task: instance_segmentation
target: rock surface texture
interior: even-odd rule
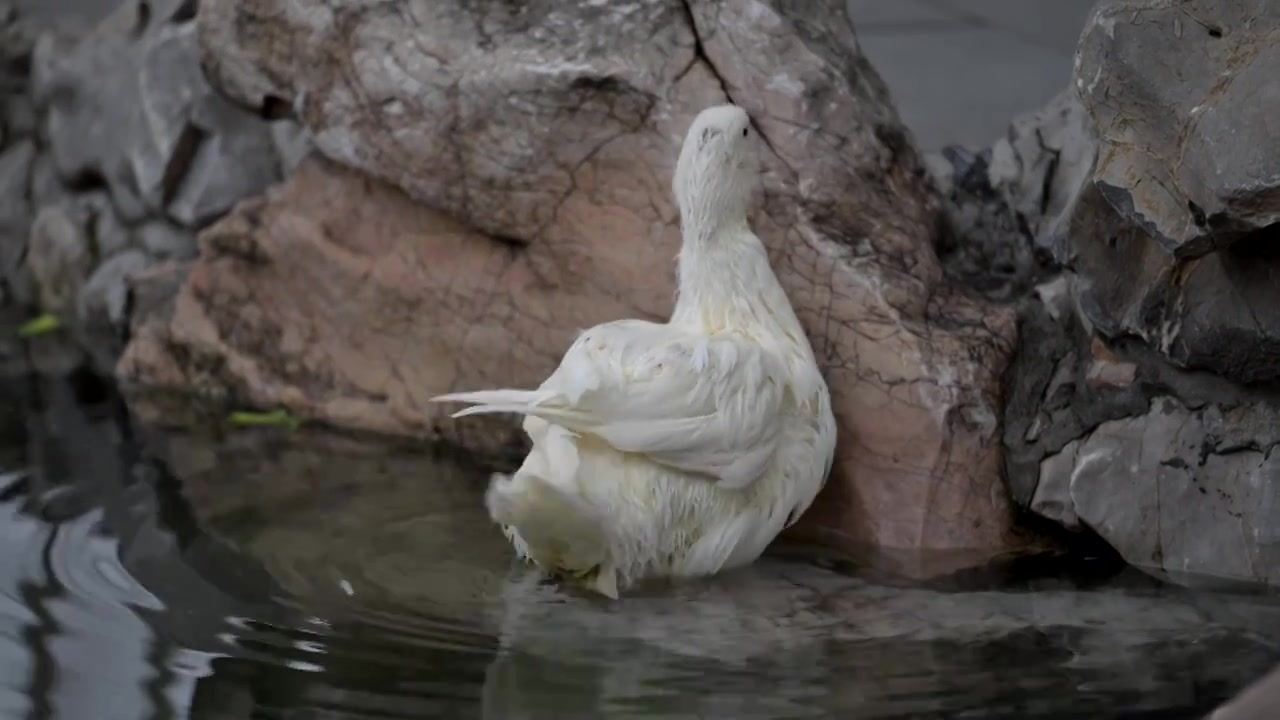
[[[943,221],[939,201],[877,75],[861,55],[840,2],[638,0],[608,3],[349,3],[332,0],[246,0],[205,5],[199,20],[203,65],[213,82],[245,106],[267,115],[296,113],[320,151],[293,178],[204,231],[188,278],[179,265],[158,266],[138,280],[137,295],[156,299],[135,316],[135,336],[118,368],[140,412],[162,417],[164,404],[147,399],[158,389],[190,390],[228,404],[286,408],[308,418],[403,435],[439,435],[487,451],[520,441],[514,426],[441,421],[447,410],[424,402],[441,391],[502,385],[535,386],[552,369],[578,329],[621,317],[664,318],[672,307],[678,225],[669,180],[685,129],[698,110],[730,99],[748,110],[765,142],[760,204],[753,221],[809,333],[832,388],[841,430],[836,472],[805,524],[810,533],[892,548],[1001,550],[1012,542],[1011,511],[1001,479],[1002,376],[1015,347],[1015,313],[953,290],[932,245]],[[164,287],[181,286],[167,302]]]
[[[1098,4],[1082,36],[1067,117],[1081,117],[1067,143],[1047,141],[1039,155],[1058,164],[1051,175],[1031,173],[1031,182],[1006,182],[993,169],[984,188],[1012,188],[983,213],[1017,215],[1028,197],[1056,198],[1016,243],[1046,247],[1067,270],[1061,277],[1044,279],[1020,305],[1020,346],[1009,374],[1004,427],[1008,481],[1015,504],[1069,528],[1094,531],[1134,564],[1158,571],[1280,584],[1280,338],[1280,162],[1272,120],[1280,110],[1280,75],[1276,75],[1280,9],[1266,2],[1112,0]],[[1057,116],[1046,112],[1018,121],[1010,136],[1060,137]],[[938,160],[940,178],[956,174],[955,164]],[[1045,162],[1017,164],[1024,170]]]
[[[1081,37],[1075,83],[1099,140],[1089,211],[1082,214],[1070,260],[1088,280],[1081,293],[1082,306],[1092,323],[1107,335],[1133,334],[1144,338],[1180,366],[1209,370],[1246,383],[1280,381],[1280,317],[1275,270],[1280,264],[1280,154],[1276,122],[1280,101],[1280,6],[1262,1],[1201,0],[1178,4],[1132,0],[1099,6]]]
[[[0,34],[5,74],[0,111],[0,307],[10,324],[43,313],[59,318],[62,329],[30,341],[28,361],[42,371],[59,372],[85,362],[102,374],[112,374],[128,335],[129,279],[158,261],[194,258],[196,232],[244,198],[262,192],[290,169],[289,122],[271,123],[221,97],[204,79],[199,62],[193,2],[126,0],[95,4],[92,13],[49,12],[32,19],[0,3]],[[7,331],[0,347],[6,358],[24,355]]]

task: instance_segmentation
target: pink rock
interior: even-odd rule
[[[149,388],[189,389],[347,426],[402,435],[441,437],[484,452],[520,446],[520,434],[510,421],[454,422],[425,400],[444,391],[501,385],[535,386],[552,370],[578,329],[620,317],[664,318],[672,306],[678,222],[670,191],[671,175],[686,125],[702,107],[731,100],[749,110],[766,143],[761,199],[753,220],[823,364],[840,425],[835,472],[798,535],[898,549],[1001,551],[1014,543],[1010,508],[1001,476],[1001,375],[1009,360],[1016,330],[1013,312],[961,295],[946,284],[932,245],[940,219],[938,202],[878,77],[860,53],[839,1],[811,3],[796,18],[788,3],[754,0],[728,4],[647,0],[589,8],[548,1],[525,3],[517,10],[463,10],[450,3],[352,5],[331,0],[248,0],[202,7],[205,64],[215,82],[246,103],[299,104],[323,160],[312,158],[287,183],[244,205],[201,236],[201,255],[162,321],[145,319],[118,368],[145,415]]]

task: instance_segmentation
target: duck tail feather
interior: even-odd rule
[[[464,403],[474,405],[522,405],[535,406],[548,401],[556,396],[555,391],[545,390],[494,389],[477,391],[452,393],[442,395],[431,398],[429,402],[447,402]]]

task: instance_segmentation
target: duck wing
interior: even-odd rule
[[[583,333],[565,354],[559,367],[536,391],[490,391],[449,395],[437,399],[479,403],[454,417],[484,412],[516,412],[541,418],[581,434],[595,436],[619,450],[643,455],[656,462],[691,473],[706,475],[726,487],[743,489],[763,474],[779,442],[781,405],[786,391],[785,366],[777,356],[749,338],[734,334],[696,335],[666,326],[642,321],[622,321],[598,326]]]

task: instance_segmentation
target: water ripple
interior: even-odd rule
[[[483,472],[448,457],[302,431],[292,436],[174,437],[164,465],[150,473],[105,466],[102,452],[39,484],[17,474],[0,478],[0,717],[73,718],[528,718],[567,717],[898,718],[934,716],[1096,718],[1127,711],[1207,711],[1280,660],[1280,604],[1274,596],[1195,592],[1155,583],[1092,583],[1087,590],[1065,581],[1012,592],[998,585],[956,589],[880,578],[781,555],[711,580],[644,589],[616,604],[558,586],[511,562],[510,550],[482,512]],[[81,440],[97,443],[102,435],[88,428]]]

